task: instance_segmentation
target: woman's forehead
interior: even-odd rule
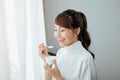
[[[59,25],[55,24],[54,26],[58,28],[65,28]]]

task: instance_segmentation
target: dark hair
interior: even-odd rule
[[[56,24],[69,29],[73,29],[80,28],[80,32],[78,36],[78,40],[80,40],[81,41],[84,48],[90,52],[94,59],[94,55],[89,49],[89,47],[91,43],[91,40],[89,34],[87,30],[87,24],[86,15],[85,17],[84,13],[80,12],[70,9],[69,9],[65,11],[64,11],[57,16],[55,20],[55,24]]]

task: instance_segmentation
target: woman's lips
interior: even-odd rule
[[[59,41],[58,39],[59,43],[63,43],[64,41],[64,39],[60,40]]]

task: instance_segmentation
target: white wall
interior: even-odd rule
[[[92,41],[91,48],[94,53],[95,53],[96,57],[96,63],[98,75],[98,79],[101,80],[120,80],[120,64],[119,60],[120,56],[120,35],[120,14],[120,0],[44,0],[45,19],[45,22],[47,34],[47,41],[48,45],[52,45],[56,46],[54,50],[50,50],[48,51],[56,52],[59,47],[56,41],[53,36],[54,20],[54,19],[58,13],[69,8],[75,9],[84,12],[86,15],[88,20],[88,24],[89,28],[88,29],[90,33]]]

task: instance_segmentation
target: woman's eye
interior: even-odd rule
[[[59,31],[64,32],[66,30],[61,30]]]

